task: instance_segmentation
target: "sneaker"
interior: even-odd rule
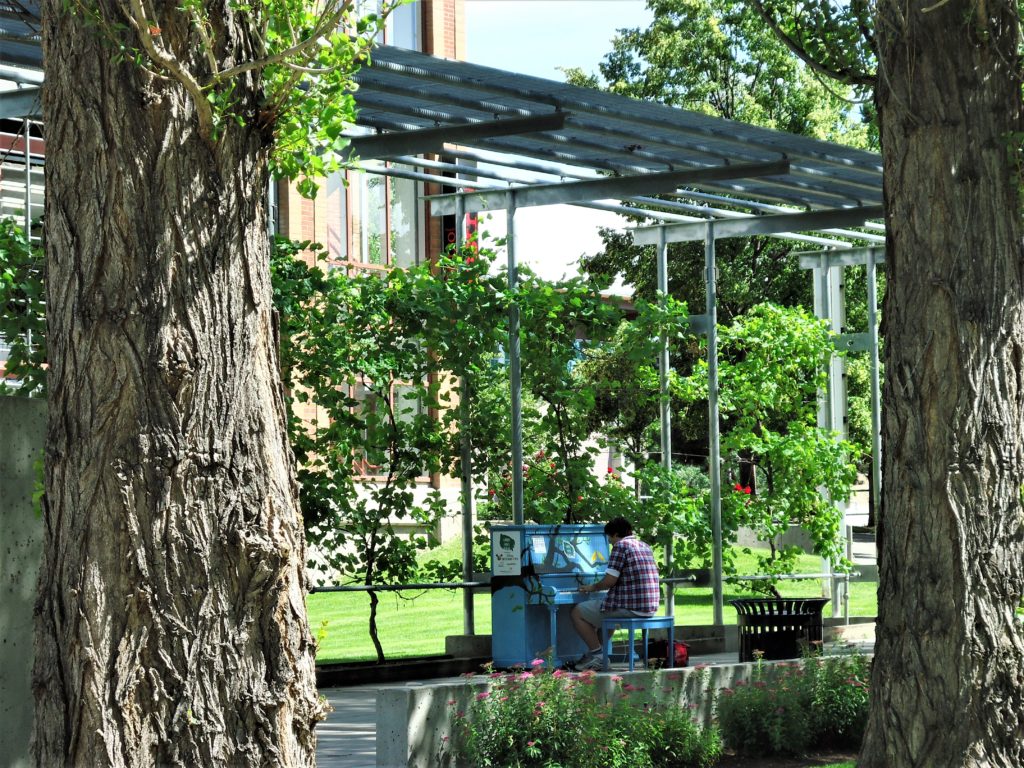
[[[594,655],[587,653],[576,665],[577,671],[604,671],[605,667],[602,655]]]

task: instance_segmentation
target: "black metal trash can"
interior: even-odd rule
[[[762,658],[769,660],[795,658],[801,656],[801,642],[807,644],[823,641],[822,609],[830,600],[826,598],[746,598],[729,601],[737,610],[737,621],[740,643],[739,662],[754,661],[754,650],[764,653]]]

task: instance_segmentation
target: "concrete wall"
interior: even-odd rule
[[[46,418],[46,403],[42,400],[0,396],[0,763],[11,768],[29,766],[29,744],[33,715],[33,700],[30,681],[33,658],[33,610],[42,544],[42,522],[33,508],[32,497],[37,477],[35,463],[42,460]]]
[[[468,712],[476,694],[487,689],[489,678],[477,677],[464,682],[412,685],[407,687],[381,689],[377,696],[377,768],[450,768],[455,765],[451,757],[451,740],[457,737],[454,725],[457,712]],[[757,664],[727,664],[703,668],[697,667],[674,670],[623,672],[616,675],[596,675],[592,687],[595,696],[600,702],[624,694],[634,700],[639,708],[649,701],[689,708],[698,722],[711,723],[714,697],[708,693],[735,686],[738,681],[751,681],[757,669]],[[780,665],[784,668],[798,662],[763,662],[765,676],[771,676]]]

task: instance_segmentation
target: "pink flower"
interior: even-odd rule
[[[530,666],[536,668],[544,665],[545,662],[541,658],[536,658],[531,661]]]
[[[561,678],[566,676],[567,674],[564,669],[558,668],[553,673],[553,678]]]
[[[621,676],[617,675],[613,675],[611,678],[612,682],[620,682],[624,679]]]
[[[532,747],[534,746],[536,742],[534,741],[528,741],[527,744],[528,747]]]
[[[481,701],[487,699],[490,695],[490,693],[486,691],[476,694],[476,700]]]
[[[514,679],[519,680],[527,680],[533,677],[532,672],[524,671],[516,675]]]

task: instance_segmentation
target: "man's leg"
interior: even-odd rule
[[[585,603],[580,603],[574,606],[571,612],[571,617],[574,628],[586,645],[589,653],[599,653],[601,648],[601,642],[597,628],[600,624],[600,600],[592,600]]]

